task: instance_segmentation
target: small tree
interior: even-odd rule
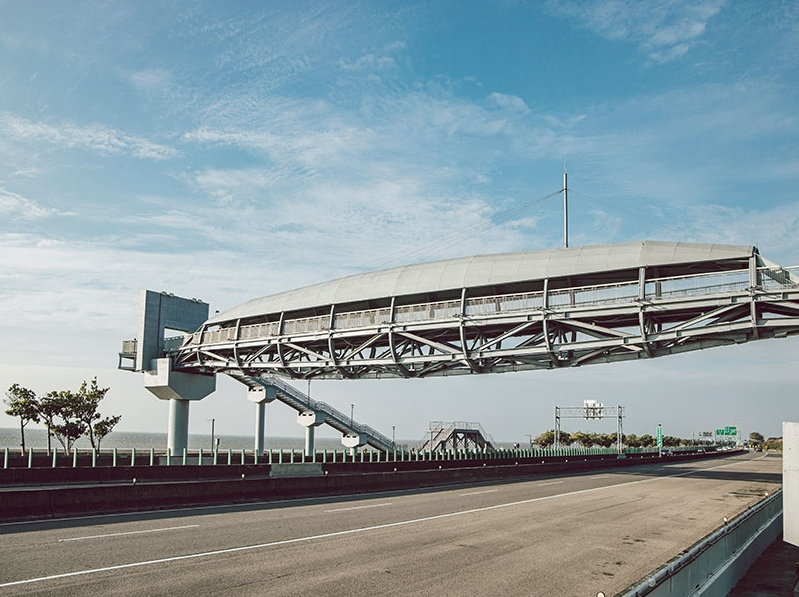
[[[23,452],[26,450],[24,429],[29,422],[39,422],[40,418],[39,411],[39,400],[34,392],[15,383],[9,389],[6,393],[7,398],[4,402],[10,407],[5,411],[7,415],[20,418],[21,448]]]
[[[755,447],[762,446],[765,439],[763,435],[758,432],[751,432],[749,435],[749,443]]]
[[[91,446],[96,449],[99,449],[100,440],[112,430],[121,417],[110,417],[104,420],[106,422],[98,428],[103,432],[99,440],[95,437],[97,436],[96,429],[100,423],[101,415],[98,411],[99,403],[105,396],[109,388],[99,388],[96,376],[89,385],[85,380],[82,384],[77,394],[77,402],[76,406],[75,417],[83,423],[88,433]]]
[[[40,399],[38,408],[40,420],[45,424],[47,431],[47,445],[48,455],[52,450],[52,437],[54,428],[57,424],[57,420],[61,407],[58,392],[52,391],[47,394]]]
[[[84,407],[84,402],[81,396],[68,390],[63,391],[53,391],[47,394],[42,402],[48,412],[48,427],[68,454],[71,450],[75,441],[87,431],[87,426],[80,417]]]
[[[99,420],[94,423],[92,427],[92,430],[97,450],[99,451],[102,439],[111,432],[113,428],[121,419],[121,415],[116,415]]]

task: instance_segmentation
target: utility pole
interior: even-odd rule
[[[568,198],[567,175],[566,163],[564,162],[563,184],[564,216],[564,248],[568,248]]]

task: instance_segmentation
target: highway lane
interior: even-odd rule
[[[461,486],[438,491],[406,492],[154,513],[0,525],[0,595],[43,594],[76,595],[347,595],[365,593],[388,595],[452,594],[519,595],[594,595],[601,590],[612,596],[676,555],[781,484],[781,458],[748,453],[728,458],[686,463],[658,463],[617,471],[489,485]]]

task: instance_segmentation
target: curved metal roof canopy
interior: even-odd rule
[[[442,296],[448,291],[460,293],[463,288],[471,289],[506,287],[526,282],[569,278],[570,285],[584,278],[586,284],[610,283],[632,276],[636,277],[639,267],[649,267],[667,270],[671,267],[702,263],[703,271],[712,266],[720,270],[747,268],[750,256],[757,255],[756,247],[750,246],[652,241],[637,241],[624,243],[511,253],[481,255],[410,265],[350,276],[286,292],[254,299],[215,316],[206,322],[206,326],[312,309],[329,309],[330,305],[362,304],[371,301],[380,301],[392,297]],[[628,272],[630,276],[620,276],[620,272]]]

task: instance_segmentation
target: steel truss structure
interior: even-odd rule
[[[615,417],[617,420],[616,445],[618,454],[623,453],[624,447],[623,423],[624,413],[624,407],[620,406],[608,406],[590,401],[586,401],[582,407],[563,407],[555,406],[554,448],[559,448],[561,435],[561,418],[579,418],[587,420],[600,420],[607,417]]]
[[[327,314],[298,318],[287,312],[278,313],[272,321],[250,322],[243,318],[210,325],[180,339],[166,350],[176,370],[200,373],[238,373],[256,377],[278,375],[293,378],[406,378],[560,368],[656,357],[767,338],[778,338],[799,334],[799,289],[790,270],[779,267],[758,267],[756,255],[734,269],[721,269],[710,263],[704,272],[694,264],[681,275],[657,276],[657,268],[641,267],[636,271],[610,272],[602,284],[576,285],[567,276],[528,282],[529,290],[487,295],[485,288],[462,288],[458,299],[401,304],[397,297],[386,297],[387,307],[353,310],[347,305],[326,305]]]

